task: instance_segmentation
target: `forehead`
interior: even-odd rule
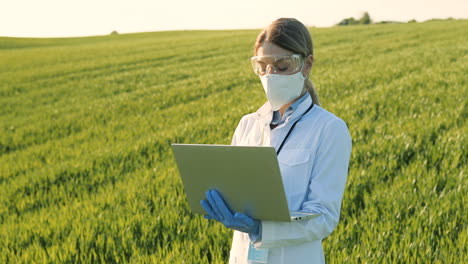
[[[273,43],[269,42],[264,42],[257,50],[257,56],[275,56],[290,55],[294,54],[294,53],[279,46]]]

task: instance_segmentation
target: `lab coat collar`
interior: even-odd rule
[[[266,121],[270,124],[273,116],[273,110],[270,103],[268,101],[263,105],[256,111],[257,117]],[[310,95],[302,102],[301,102],[297,109],[293,112],[289,119],[292,120],[296,119],[304,113],[312,103],[312,99]]]

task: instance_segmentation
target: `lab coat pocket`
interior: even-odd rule
[[[279,162],[291,167],[292,167],[305,163],[309,160],[310,154],[311,153],[307,150],[297,149],[289,149],[285,150],[282,150],[278,158]]]
[[[306,149],[289,149],[287,150],[282,150],[278,158],[280,168],[283,181],[283,183],[288,201],[289,208],[291,211],[299,209],[306,194],[309,184],[309,179],[313,161],[313,156],[310,150]]]

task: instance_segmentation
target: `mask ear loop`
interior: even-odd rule
[[[308,75],[304,76],[302,72],[304,68],[305,63],[305,59],[304,58],[302,62],[301,69],[298,71],[300,72],[302,77],[304,80],[305,81],[308,77]]]
[[[301,73],[304,68],[305,64],[305,62],[306,58],[304,57],[301,69]],[[308,74],[307,72],[307,76],[306,74],[305,79],[309,78],[310,70]]]
[[[304,58],[303,60],[301,55],[298,56],[300,56],[299,59],[300,60],[302,60],[302,65],[301,63],[300,70],[297,72],[301,72],[301,76],[304,78],[304,81],[306,77],[304,77],[304,75],[302,73],[304,66],[305,62]]]
[[[305,77],[302,73],[302,72],[304,68],[305,63],[305,59],[303,59],[303,60],[300,72],[301,72],[301,75],[303,78],[304,83],[303,90],[301,93],[301,97],[302,96],[306,93],[308,92],[308,90],[305,85],[305,82],[308,78],[308,73]]]

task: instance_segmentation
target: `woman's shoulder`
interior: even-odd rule
[[[259,119],[260,115],[258,113],[254,112],[252,113],[246,114],[241,117],[240,121],[243,122],[251,120],[255,120]]]
[[[318,105],[314,105],[312,110],[307,115],[302,118],[304,120],[308,120],[312,121],[316,125],[323,126],[332,123],[343,123],[346,127],[346,123],[339,117],[333,113],[322,107]],[[242,124],[246,124],[251,122],[255,122],[259,120],[266,119],[262,111],[259,111],[243,115],[238,123]]]
[[[345,121],[333,113],[327,110],[322,107],[316,105],[315,114],[308,117],[312,119],[309,124],[313,125],[315,130],[320,131],[316,135],[321,138],[322,141],[327,141],[332,142],[339,141],[343,144],[347,144],[351,148],[351,138],[349,130],[347,125]]]
[[[242,128],[245,129],[245,128],[253,126],[257,121],[259,117],[257,113],[253,112],[255,113],[250,113],[243,116],[241,118],[238,124],[238,128]]]
[[[345,121],[333,113],[322,107],[318,105],[314,105],[313,110],[310,114],[308,114],[306,119],[313,120],[313,122],[317,125],[325,126],[330,124],[331,123],[341,123],[345,125],[346,127],[346,125]]]

